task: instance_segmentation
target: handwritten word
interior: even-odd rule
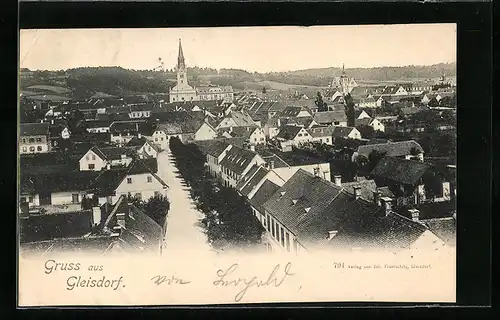
[[[117,290],[124,279],[122,275],[118,280],[109,280],[104,276],[98,280],[91,277],[86,280],[79,276],[72,276],[67,279],[67,290],[73,290],[74,288],[91,287],[89,288],[98,287],[109,288],[113,288],[113,290]],[[126,287],[123,283],[121,287]]]
[[[59,270],[62,271],[79,271],[81,266],[80,263],[76,263],[70,262],[71,263],[66,262],[60,263],[62,262],[57,262],[54,260],[47,260],[45,263],[45,273],[48,274],[53,273],[51,272]]]
[[[264,287],[269,286],[272,284],[276,287],[281,286],[287,277],[295,274],[290,273],[291,265],[290,262],[285,265],[283,276],[282,274],[280,282],[276,275],[280,268],[279,264],[275,266],[269,275],[266,281],[260,280],[255,276],[250,279],[244,278],[239,277],[237,280],[227,280],[227,277],[231,274],[238,268],[238,264],[236,263],[232,265],[226,270],[220,269],[216,272],[218,279],[212,282],[214,286],[224,286],[222,287],[244,285],[244,288],[236,294],[235,299],[236,302],[239,302],[244,296],[247,293],[248,289],[254,286],[259,287]]]
[[[151,278],[151,280],[157,285],[159,285],[165,282],[165,283],[169,285],[174,284],[180,284],[182,285],[191,283],[190,281],[186,281],[182,279],[172,276],[169,278],[165,277],[167,276],[162,276],[158,275]]]

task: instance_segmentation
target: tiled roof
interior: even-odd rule
[[[243,127],[233,127],[231,132],[232,136],[237,137],[242,137],[249,138],[252,133],[259,127],[256,126],[247,126]]]
[[[249,166],[251,162],[257,154],[254,152],[233,146],[227,153],[223,160],[222,159],[220,166],[226,168],[236,174],[240,174]]]
[[[131,158],[135,156],[135,152],[132,148],[122,147],[103,147],[99,148],[97,147],[93,147],[92,151],[96,152],[100,157],[101,155],[95,150],[97,149],[102,153],[100,154],[104,155],[104,160],[118,160],[122,158],[122,155],[125,155],[127,158]]]
[[[394,142],[375,144],[369,144],[360,146],[357,150],[358,155],[362,155],[368,157],[371,152],[375,150],[382,153],[385,153],[386,156],[394,157],[398,157],[412,154],[412,150],[416,151],[419,153],[423,153],[423,150],[420,144],[413,140],[406,141]]]
[[[109,128],[112,122],[111,120],[86,120],[85,122],[85,126],[88,128]]]
[[[313,128],[307,130],[309,134],[313,137],[317,138],[322,137],[332,137],[333,132],[334,128],[330,126],[324,127],[325,126],[319,127],[321,126],[317,126],[315,127],[311,127]]]
[[[222,153],[229,145],[229,143],[222,141],[217,140],[217,141],[211,143],[206,149],[206,153],[214,157],[218,158]]]
[[[304,127],[302,127],[291,125],[290,126],[286,125],[281,127],[279,132],[276,137],[276,138],[280,138],[286,140],[293,140],[301,130]]]
[[[20,126],[20,136],[32,136],[49,135],[49,124],[47,123],[21,123]]]
[[[430,231],[443,241],[449,246],[456,246],[456,219],[452,217],[444,218],[428,219],[421,222],[428,227]]]
[[[92,213],[91,209],[86,211],[83,211],[47,214],[34,215],[30,215],[29,218],[24,218],[20,220],[20,241],[23,243],[30,242],[43,241],[61,238],[81,237],[91,231],[92,225],[91,226]]]
[[[297,117],[297,116],[301,111],[305,111],[307,110],[300,106],[287,106],[280,114],[281,117]]]
[[[374,180],[364,180],[362,181],[358,181],[352,182],[342,183],[342,186],[349,195],[354,195],[354,187],[360,187],[360,194],[361,198],[370,202],[374,202],[374,198],[373,193],[376,191],[380,192],[380,197],[387,197],[394,198],[394,194],[386,187],[382,188],[378,188]]]
[[[381,159],[377,164],[370,174],[375,178],[382,178],[409,185],[415,185],[425,173],[433,167],[426,163],[418,161],[401,159],[401,158],[390,157],[386,156]]]
[[[315,121],[319,124],[331,124],[336,121],[342,122],[346,122],[347,118],[344,110],[339,110],[337,111],[330,111],[316,112],[313,117],[314,121]]]
[[[271,181],[266,179],[262,184],[259,189],[249,201],[250,204],[261,213],[264,213],[263,204],[270,199],[272,195],[280,189],[280,187]]]
[[[21,192],[25,193],[56,192],[60,192],[83,191],[87,190],[99,173],[92,171],[75,171],[71,172],[58,172],[43,174],[38,174],[34,175],[21,173]]]
[[[251,178],[243,188],[241,192],[244,196],[248,196],[256,186],[257,184],[261,182],[261,181],[269,172],[269,170],[263,167],[259,167],[256,173]]]
[[[300,234],[300,225],[304,220],[322,213],[340,192],[341,188],[324,179],[316,177],[300,168],[263,206],[267,212],[268,212],[289,229],[293,234]]]
[[[338,138],[343,138],[348,136],[355,128],[351,127],[334,127],[334,129],[332,133],[332,136]]]
[[[373,119],[371,118],[363,118],[361,119],[356,119],[355,121],[355,125],[358,126],[368,126],[372,123]]]
[[[141,138],[134,136],[126,145],[126,147],[142,147],[147,141],[147,139],[146,138],[141,136]]]
[[[111,124],[110,129],[110,133],[115,134],[122,133],[130,133],[134,134],[139,133],[149,136],[154,132],[154,128],[143,120],[137,120],[133,121],[116,121]]]
[[[260,166],[256,164],[254,164],[249,170],[238,182],[236,186],[236,189],[240,191],[259,169]]]
[[[243,111],[242,112],[236,111],[232,111],[229,116],[230,117],[233,119],[236,124],[236,126],[254,126],[255,124],[253,120],[250,115]]]
[[[313,164],[328,163],[324,159],[318,156],[313,155],[307,152],[303,151],[299,149],[295,149],[288,152],[282,152],[277,150],[273,150],[272,153],[279,157],[282,160],[289,166],[296,166],[309,165]],[[277,162],[274,167],[278,167]],[[271,160],[267,160],[268,163]]]

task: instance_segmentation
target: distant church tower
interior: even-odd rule
[[[345,67],[343,63],[342,75],[340,77],[340,84],[341,92],[344,96],[345,95],[350,92],[349,87],[349,79],[345,72]]]
[[[176,68],[177,74],[177,85],[170,90],[170,102],[189,101],[193,101],[197,100],[196,90],[188,84],[187,77],[187,70],[183,53],[181,42],[179,38],[179,47],[177,64]]]

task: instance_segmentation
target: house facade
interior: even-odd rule
[[[50,138],[49,123],[24,123],[20,125],[19,142],[19,150],[20,154],[41,153],[45,153],[50,151]]]
[[[227,151],[226,155],[220,163],[221,178],[224,185],[228,187],[236,187],[237,183],[248,171],[254,165],[258,165],[266,163],[261,156],[249,150],[243,149],[237,147],[233,147]]]

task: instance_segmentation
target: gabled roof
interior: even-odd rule
[[[319,124],[331,124],[335,122],[335,121],[342,122],[346,122],[347,118],[344,110],[339,110],[335,111],[330,111],[316,112],[313,117],[314,121],[315,121]]]
[[[354,195],[354,188],[359,186],[360,194],[361,198],[370,202],[374,202],[374,197],[373,193],[377,191],[380,192],[380,197],[386,197],[393,198],[396,196],[386,187],[377,187],[375,180],[362,180],[364,181],[359,181],[342,183],[342,186],[349,195]]]
[[[20,126],[20,136],[34,136],[49,135],[49,124],[47,123],[21,123]]]
[[[297,117],[298,115],[301,111],[305,111],[309,112],[307,109],[301,106],[287,106],[280,114],[281,117]]]
[[[256,186],[258,184],[264,179],[269,172],[269,170],[261,166],[260,166],[253,176],[250,179],[240,191],[246,198],[253,190]]]
[[[334,127],[330,126],[324,127],[326,126],[316,126],[307,130],[311,136],[316,138],[325,137],[332,137]]]
[[[158,176],[154,172],[143,160],[137,159],[131,163],[128,167],[124,168],[114,168],[107,170],[102,171],[89,188],[92,192],[97,194],[101,196],[108,195],[112,195],[121,183],[128,175],[132,175],[148,173],[152,175],[159,182],[165,187],[169,186]]]
[[[334,129],[332,135],[333,137],[340,138],[346,137],[356,128],[350,127],[334,127]]]
[[[271,181],[266,179],[251,199],[249,199],[249,203],[257,210],[262,213],[264,212],[263,205],[264,203],[270,199],[272,195],[276,193],[279,189],[280,187]]]
[[[226,168],[236,174],[240,174],[249,166],[251,162],[257,155],[256,153],[249,150],[244,149],[233,146],[227,153],[223,160],[220,162],[221,167]]]
[[[135,120],[133,121],[114,121],[110,126],[110,133],[115,134],[122,133],[130,133],[134,134],[139,133],[149,136],[154,132],[154,128],[144,120]]]
[[[236,189],[240,191],[242,190],[242,189],[249,181],[253,176],[259,169],[260,166],[256,164],[254,164],[249,170],[238,182],[236,186]]]
[[[122,155],[124,155],[128,158],[132,158],[135,156],[135,152],[132,148],[122,147],[100,147],[94,146],[91,150],[104,160],[118,160],[122,158]]]
[[[281,127],[279,132],[276,137],[276,138],[280,138],[286,140],[293,140],[302,129],[304,129],[304,128],[299,126],[291,125],[290,126],[286,125]]]
[[[356,119],[355,121],[355,125],[358,126],[370,126],[374,119],[370,118],[364,118],[360,119]]]
[[[214,141],[216,142],[210,144],[206,149],[206,153],[216,158],[218,158],[226,149],[229,145],[229,143],[222,141]]]
[[[88,128],[108,128],[111,126],[112,122],[111,120],[86,120],[85,122],[85,126]]]
[[[427,171],[433,167],[426,163],[418,161],[401,159],[402,158],[390,157],[385,156],[377,164],[370,174],[375,178],[382,178],[409,185],[413,185],[417,183]]]
[[[129,147],[141,147],[148,141],[145,137],[141,136],[140,138],[135,136],[124,146]]]
[[[418,153],[424,153],[423,149],[420,144],[413,140],[409,140],[407,141],[392,142],[384,143],[370,144],[359,146],[357,150],[358,155],[362,155],[368,157],[371,152],[376,151],[383,153],[387,156],[394,157],[398,157],[402,156],[411,155],[413,150]]]
[[[232,130],[231,135],[234,137],[243,137],[248,138],[259,128],[256,126],[246,126],[244,127],[233,127]]]
[[[264,209],[289,229],[293,234],[300,234],[300,225],[304,220],[322,213],[340,192],[341,188],[324,179],[315,176],[301,169],[299,169],[276,193],[272,195],[268,201],[263,204]]]

